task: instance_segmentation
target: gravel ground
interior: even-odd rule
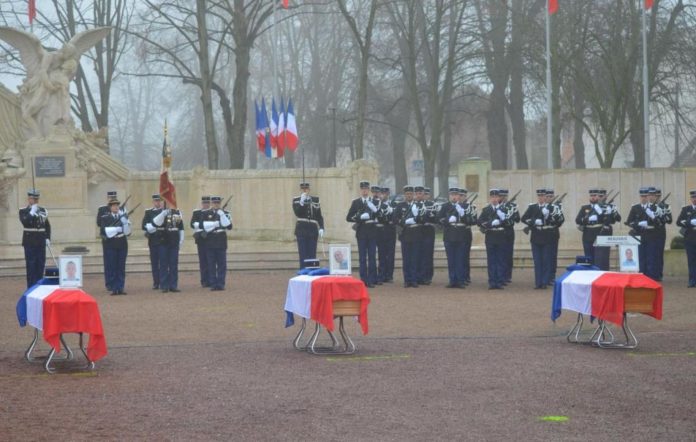
[[[516,272],[512,286],[503,291],[488,292],[482,271],[473,273],[474,285],[464,290],[446,289],[442,271],[432,286],[409,290],[395,283],[371,289],[370,335],[361,337],[358,324],[350,320],[347,327],[359,347],[356,355],[340,357],[314,356],[294,350],[290,344],[298,327],[284,329],[283,305],[289,272],[229,273],[226,292],[209,292],[198,288],[196,273],[181,273],[180,294],[152,292],[148,274],[128,275],[125,296],[108,296],[99,277],[87,276],[85,290],[98,300],[110,354],[91,372],[78,371],[73,364],[60,365],[60,374],[46,375],[41,366],[24,362],[23,353],[33,332],[18,328],[13,308],[23,288],[24,278],[3,278],[0,296],[0,440],[565,440],[695,440],[696,367],[696,290],[685,288],[684,280],[665,280],[664,320],[640,316],[629,319],[641,342],[637,351],[607,350],[566,343],[564,334],[575,320],[567,311],[555,325],[549,318],[551,291],[531,290],[532,272]],[[544,421],[543,416],[565,416],[566,422]]]

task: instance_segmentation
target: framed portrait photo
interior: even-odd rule
[[[82,287],[83,274],[82,269],[82,256],[78,255],[61,255],[59,258],[59,287]]]
[[[351,258],[351,244],[329,244],[329,258],[330,262],[329,269],[331,275],[352,275]]]
[[[639,272],[639,253],[637,245],[619,245],[619,261],[620,265],[619,267],[621,272]]]

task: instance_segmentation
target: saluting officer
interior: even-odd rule
[[[159,270],[160,278],[160,288],[163,293],[170,292],[179,292],[178,285],[178,260],[180,248],[183,244],[184,238],[184,225],[181,211],[177,209],[164,208],[158,215],[154,217],[153,222],[161,236],[161,241],[159,247],[159,258],[160,266]]]
[[[45,265],[46,247],[50,246],[51,228],[46,209],[38,205],[40,196],[40,191],[32,189],[27,192],[27,206],[19,210],[19,219],[23,226],[23,230],[22,245],[24,249],[26,272],[27,288],[31,287],[43,278]]]
[[[664,251],[666,243],[666,224],[672,224],[673,219],[670,205],[663,201],[662,200],[662,192],[660,188],[651,188],[650,200],[656,207],[657,216],[660,220],[660,224],[656,227],[658,240],[657,249],[659,252],[657,256],[658,260],[657,264],[657,271],[656,275],[658,281],[662,281],[663,277],[664,261]]]
[[[190,226],[193,230],[193,236],[195,241],[199,263],[200,281],[202,288],[210,287],[208,266],[207,261],[207,256],[205,248],[205,241],[203,225],[205,214],[210,208],[210,196],[205,195],[201,199],[201,208],[193,210],[191,218]]]
[[[684,244],[687,257],[689,278],[688,283],[689,288],[696,287],[696,190],[691,190],[690,193],[691,204],[684,206],[681,211],[677,219],[676,224],[681,227],[680,231],[684,237]]]
[[[500,207],[498,215],[504,228],[507,240],[504,246],[504,285],[511,283],[513,265],[515,234],[514,225],[520,222],[520,216],[517,204],[508,200],[509,189],[499,189],[500,201]],[[504,213],[505,219],[501,218]]]
[[[536,189],[537,203],[529,204],[521,219],[522,223],[526,224],[530,232],[530,240],[534,264],[535,289],[545,289],[551,278],[554,240],[552,230],[551,219],[552,207],[547,203],[546,196],[546,188]]]
[[[301,195],[297,197],[293,198],[292,206],[297,220],[295,228],[300,264],[300,269],[305,268],[306,264],[305,260],[312,259],[316,259],[316,253],[318,238],[324,236],[324,222],[320,205],[319,197],[310,195],[310,183],[304,182],[300,184]]]
[[[162,204],[160,194],[152,194],[152,200],[153,206],[145,210],[141,225],[142,231],[143,229],[148,240],[148,244],[151,267],[151,272],[153,279],[153,290],[160,289],[160,261],[159,248],[162,238],[152,220],[162,211]]]
[[[112,200],[117,199],[117,191],[107,191],[107,200],[106,204],[98,207],[96,217],[96,223],[97,227],[101,230],[101,221],[103,216],[110,213],[109,204]],[[106,269],[106,262],[105,241],[104,236],[100,234],[102,238],[101,244],[102,248],[103,265]],[[104,276],[105,280],[105,284],[106,288],[110,291],[107,283],[106,274]]]
[[[375,226],[376,234],[377,266],[377,272],[376,285],[383,285],[383,280],[381,271],[385,266],[386,255],[385,246],[385,219],[388,215],[385,213],[386,207],[383,203],[381,196],[381,186],[371,186],[370,190],[371,194],[371,199],[378,209],[376,216],[376,221]]]
[[[588,204],[582,206],[579,211],[575,221],[579,229],[583,232],[582,237],[583,250],[585,255],[591,258],[593,265],[595,262],[595,250],[594,245],[596,238],[601,232],[604,226],[603,217],[605,212],[599,204],[599,190],[594,188],[589,190],[589,196],[590,200]]]
[[[562,209],[562,205],[560,201],[554,203],[555,194],[554,190],[549,188],[550,189],[546,189],[546,200],[547,206],[551,212],[549,219],[549,223],[552,241],[552,252],[550,273],[546,282],[547,286],[554,286],[557,270],[558,252],[560,236],[560,227],[565,223],[565,218]]]
[[[396,226],[393,220],[393,214],[395,206],[390,199],[390,189],[387,187],[380,188],[382,205],[381,207],[380,222],[384,225],[381,237],[382,244],[380,245],[380,238],[378,238],[379,261],[378,276],[378,280],[385,283],[393,283],[393,277],[395,257],[396,237]]]
[[[226,272],[227,230],[232,230],[233,226],[229,212],[221,209],[221,196],[211,196],[211,209],[205,212],[202,223],[204,231],[206,232],[205,242],[205,246],[209,272],[208,281],[211,287],[211,291],[222,291],[225,287]]]
[[[346,217],[346,221],[354,223],[353,227],[356,231],[356,238],[358,243],[360,274],[361,279],[367,287],[374,287],[377,282],[376,247],[377,241],[377,231],[376,226],[379,207],[379,201],[375,201],[369,196],[370,190],[370,184],[366,180],[359,183],[360,189],[360,197],[353,200]]]
[[[472,231],[471,233],[472,226],[477,226],[477,218],[478,218],[476,206],[468,201],[468,191],[464,188],[459,188],[459,204],[464,210],[464,216],[463,221],[466,226],[468,226],[468,232],[465,236],[464,247],[464,269],[465,285],[471,284],[470,263],[470,254],[473,238]]]
[[[425,285],[430,285],[434,275],[434,255],[436,228],[438,221],[438,211],[434,201],[432,199],[432,192],[430,188],[424,186],[423,204],[425,208],[424,221],[422,230],[423,242],[422,279],[421,283]]]
[[[460,192],[458,188],[454,187],[449,189],[449,201],[442,205],[438,214],[438,218],[443,227],[443,241],[447,257],[448,267],[448,275],[449,281],[446,288],[465,288],[466,284],[466,278],[464,272],[465,247],[466,235],[471,236],[470,228],[463,221],[465,211],[463,207],[459,205],[460,197]]]
[[[626,224],[632,228],[633,234],[640,236],[641,242],[639,246],[639,261],[640,271],[649,277],[656,280],[659,276],[657,266],[658,260],[657,256],[659,252],[658,248],[659,242],[656,228],[662,223],[656,213],[657,207],[649,202],[650,188],[644,187],[639,189],[640,203],[633,205],[627,218]]]
[[[119,208],[120,202],[116,199],[112,199],[109,203],[109,209],[111,210],[100,219],[100,231],[103,241],[105,254],[104,259],[105,265],[104,269],[105,273],[107,290],[111,291],[111,295],[125,295],[125,268],[128,249],[127,246],[127,237],[131,232],[131,225],[126,214]]]
[[[398,204],[394,210],[393,215],[393,220],[396,225],[400,226],[400,232],[398,236],[401,244],[401,250],[403,266],[404,287],[418,287],[418,247],[420,242],[419,223],[419,219],[423,216],[418,204],[414,199],[414,186],[406,185],[403,189],[405,200]]]
[[[500,193],[498,189],[491,189],[489,192],[489,205],[484,207],[478,219],[478,224],[485,236],[485,241],[487,257],[488,277],[489,290],[493,290],[502,289],[504,284],[506,275],[505,258],[506,251],[505,244],[509,240],[503,224],[507,218],[506,214],[502,211],[503,207],[500,203]]]

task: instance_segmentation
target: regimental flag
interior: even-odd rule
[[[169,176],[172,159],[172,150],[168,140],[168,127],[165,119],[164,132],[164,138],[162,150],[162,163],[159,186],[160,197],[169,204],[169,208],[173,209],[177,209],[176,194],[174,185]]]
[[[256,130],[255,132],[257,140],[258,149],[263,153],[265,149],[265,125],[266,127],[265,119],[265,115],[261,113],[261,109],[259,108],[258,104],[255,99],[256,123]]]
[[[275,98],[273,96],[272,101],[271,118],[270,122],[271,140],[272,154],[272,158],[277,158],[278,134],[278,121],[279,119],[277,111],[275,102]]]
[[[552,15],[558,12],[559,5],[558,4],[558,0],[548,0],[548,11],[549,15]],[[647,1],[645,2],[649,1],[651,0],[645,0]]]
[[[296,120],[291,97],[288,102],[286,115],[285,128],[285,133],[284,137],[285,147],[289,149],[294,152],[298,146],[299,142],[298,133],[296,124]]]
[[[647,10],[652,8],[654,3],[654,0],[645,0],[644,3],[644,8]]]
[[[29,24],[31,25],[36,16],[36,7],[35,0],[28,0],[28,14]]]
[[[282,96],[281,98],[278,125],[278,135],[277,139],[278,157],[283,157],[286,146],[286,140],[285,136],[286,126],[286,120],[284,100]]]

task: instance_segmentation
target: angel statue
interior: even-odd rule
[[[110,27],[101,27],[79,33],[74,36],[60,49],[53,51],[45,50],[35,35],[9,27],[0,27],[0,38],[19,51],[21,61],[28,74],[19,89],[22,115],[22,125],[26,138],[47,137],[55,126],[65,125],[73,127],[71,112],[69,86],[77,71],[80,56],[107,36],[111,29]]]

